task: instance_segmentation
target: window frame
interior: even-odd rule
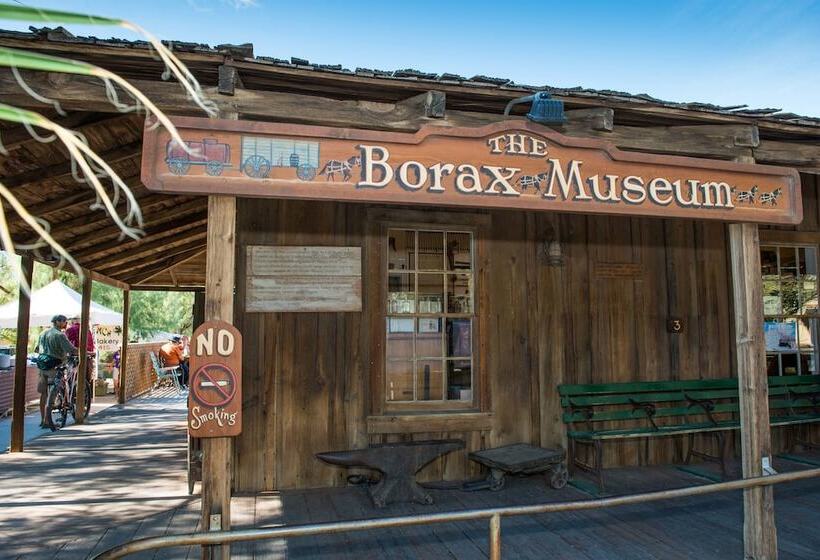
[[[368,212],[367,271],[367,295],[366,304],[369,316],[370,340],[368,347],[370,372],[369,379],[370,413],[376,415],[384,414],[449,413],[471,413],[488,411],[490,407],[486,374],[483,367],[485,346],[482,341],[486,300],[482,273],[486,268],[483,242],[490,224],[490,215],[476,213],[405,210],[394,210],[382,208],[369,208]],[[388,253],[388,232],[393,229],[461,232],[472,234],[472,261],[471,272],[473,296],[471,355],[472,361],[472,401],[445,400],[435,401],[388,401],[386,384],[387,320],[390,315],[387,310],[389,284]],[[416,313],[407,316],[415,319],[421,315],[416,306]],[[446,313],[442,313],[443,321],[446,325]]]
[[[781,270],[781,253],[783,249],[791,249],[795,251],[795,262],[798,274],[795,278],[795,282],[802,282],[799,278],[799,265],[797,253],[799,249],[813,250],[815,257],[815,263],[818,269],[815,275],[815,294],[820,293],[820,248],[817,244],[799,241],[779,240],[767,240],[763,234],[760,239],[761,267],[761,283],[765,282],[762,265],[762,254],[764,250],[773,248],[777,249],[777,275],[781,302],[780,313],[774,314],[766,314],[764,300],[761,300],[764,324],[768,322],[784,322],[788,320],[794,320],[796,324],[796,350],[778,351],[765,350],[767,374],[768,372],[768,358],[774,354],[777,358],[777,376],[794,375],[817,375],[820,353],[820,347],[817,340],[813,341],[813,351],[802,351],[800,345],[800,320],[807,321],[811,324],[809,331],[811,338],[817,338],[817,331],[820,327],[820,315],[817,310],[810,313],[800,313],[794,314],[784,313],[782,301],[783,295],[782,285],[783,277]],[[784,373],[783,355],[796,356],[796,374]],[[815,367],[815,372],[803,372],[802,355],[810,355]]]

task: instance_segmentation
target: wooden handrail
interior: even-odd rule
[[[95,556],[93,560],[111,560],[142,551],[178,546],[205,545],[215,545],[246,541],[305,536],[429,524],[485,519],[489,519],[490,560],[501,560],[501,517],[594,509],[636,504],[772,485],[820,477],[820,468],[768,476],[639,494],[589,500],[479,509],[418,515],[277,527],[234,531],[217,531],[149,537],[128,542],[109,549]]]

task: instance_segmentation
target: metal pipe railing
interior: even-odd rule
[[[109,560],[144,551],[175,546],[216,545],[245,541],[295,537],[427,524],[489,519],[489,547],[491,560],[501,560],[501,517],[569,511],[586,510],[636,504],[772,485],[809,479],[820,476],[820,468],[808,470],[691,487],[622,496],[578,501],[479,509],[418,515],[289,526],[233,531],[217,531],[144,538],[122,544],[96,555],[93,560]]]

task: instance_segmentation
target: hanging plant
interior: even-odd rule
[[[87,184],[95,191],[96,199],[90,210],[104,210],[125,236],[136,239],[142,235],[143,222],[141,210],[131,190],[112,168],[92,149],[82,134],[67,129],[38,113],[0,103],[0,119],[24,126],[35,140],[43,143],[60,141],[70,154],[73,176],[78,182]],[[198,155],[182,139],[170,119],[142,92],[116,73],[85,62],[0,46],[0,66],[9,67],[22,90],[39,102],[51,105],[58,114],[65,114],[59,103],[40,94],[27,84],[20,70],[74,74],[99,78],[110,102],[120,112],[143,112],[154,127],[163,126],[179,146],[191,155]],[[139,26],[126,20],[0,3],[0,18],[5,19],[48,23],[116,26],[135,32],[147,41],[153,53],[164,65],[163,79],[176,78],[191,100],[211,117],[218,115],[216,105],[205,97],[196,78],[165,44]],[[82,269],[76,261],[51,235],[48,222],[32,215],[7,187],[0,183],[0,247],[11,254],[18,250],[33,250],[48,248],[59,260],[59,266],[68,265],[82,279]],[[8,208],[14,211],[36,236],[33,243],[15,246],[9,229],[6,214]],[[30,287],[22,276],[18,265],[14,272],[25,292],[30,292]],[[122,196],[126,199],[125,215],[120,216],[116,208]],[[0,134],[0,152],[7,153],[3,146]],[[103,182],[111,182],[111,187],[106,187]]]

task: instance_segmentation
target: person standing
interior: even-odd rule
[[[87,341],[86,345],[87,355],[87,366],[86,377],[89,389],[93,391],[94,374],[95,366],[95,348],[92,331],[89,329],[87,333]],[[80,318],[75,316],[70,319],[70,326],[66,329],[65,334],[68,339],[75,348],[79,349],[80,343],[81,325]]]
[[[40,395],[40,401],[39,405],[41,417],[40,428],[50,428],[50,423],[46,422],[45,411],[49,386],[53,384],[56,374],[56,368],[64,362],[71,355],[75,354],[78,350],[71,343],[63,331],[67,324],[66,316],[57,314],[51,319],[52,327],[42,333],[39,337],[36,350],[40,355],[37,360],[37,366],[39,371],[38,382],[38,391]]]
[[[73,317],[70,319],[71,325],[66,329],[65,334],[69,341],[78,349],[80,345],[80,334],[81,326],[79,317]],[[87,333],[87,341],[86,348],[88,353],[93,353],[95,350],[93,335],[90,328]]]

